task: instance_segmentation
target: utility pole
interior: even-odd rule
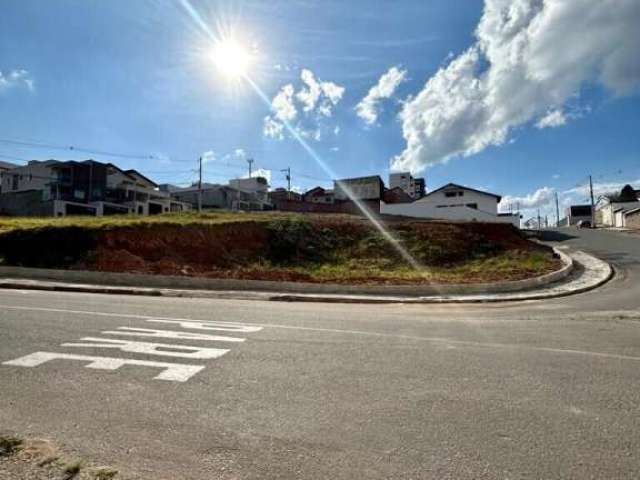
[[[538,207],[537,212],[537,222],[538,230],[541,230],[541,223],[540,210]]]
[[[288,193],[287,198],[288,196],[288,200],[291,200],[291,170],[289,166],[288,168],[280,170],[282,171],[280,172],[286,172],[286,178],[288,185],[287,189]]]
[[[202,156],[200,156],[199,159],[199,170],[198,191],[198,212],[200,213],[202,210]]]
[[[249,178],[253,177],[252,176],[252,164],[254,161],[254,159],[252,158],[247,158],[247,160],[249,167]]]
[[[559,214],[559,203],[558,194],[559,193],[555,192],[555,196],[556,212],[556,228],[560,227],[560,226],[559,219],[560,221]]]
[[[596,227],[595,222],[595,208],[594,199],[593,188],[592,177],[590,174],[589,176],[590,193],[591,207],[591,228],[595,228]]]

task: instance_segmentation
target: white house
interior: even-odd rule
[[[400,215],[409,217],[453,220],[510,223],[519,227],[519,214],[498,214],[498,205],[502,196],[451,183],[429,193],[422,198],[410,203],[402,203],[388,204],[381,202],[380,213],[391,215]]]
[[[406,194],[415,199],[422,198],[424,195],[424,184],[425,186],[424,178],[414,178],[410,172],[403,172],[399,173],[391,173],[389,176],[389,190],[398,187],[403,190]]]

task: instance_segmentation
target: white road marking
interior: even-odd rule
[[[187,346],[186,345],[140,342],[123,340],[88,337],[85,337],[80,340],[86,343],[64,343],[60,346],[67,347],[113,348],[118,349],[124,352],[135,353],[173,357],[177,357],[195,359],[213,359],[218,358],[229,352],[229,350],[216,348]]]
[[[567,349],[548,347],[541,347],[519,344],[485,343],[481,342],[458,340],[440,337],[428,337],[354,330],[348,330],[277,324],[269,324],[250,322],[239,323],[229,322],[215,322],[227,326],[235,325],[247,327],[253,326],[263,328],[262,327],[329,333],[348,334],[386,338],[391,338],[472,346],[482,348],[495,348],[516,349],[534,351],[544,351],[552,353],[573,354],[603,358],[621,360],[640,361],[640,357],[599,352],[587,351],[576,349]],[[145,320],[166,320],[172,323],[194,322],[202,324],[208,322],[199,320],[168,317],[155,317],[144,315],[104,312],[20,306],[0,305],[0,309],[7,309],[27,311],[36,311],[99,316],[117,318],[127,318]],[[621,310],[608,312],[598,312],[594,317],[608,318],[617,315],[628,315],[634,321],[640,314],[640,310]]]
[[[116,331],[103,331],[102,334],[132,336],[178,339],[211,341],[230,342],[245,342],[244,338],[224,336],[213,335],[198,333],[177,331],[149,329],[135,327],[118,327]]]
[[[14,360],[3,362],[4,365],[8,365],[24,367],[35,367],[52,360],[59,359],[76,360],[92,362],[84,367],[87,368],[105,370],[115,370],[125,365],[145,366],[165,369],[153,379],[169,381],[184,382],[205,368],[205,366],[199,365],[191,365],[139,360],[94,356],[80,355],[52,352],[36,352]]]
[[[147,319],[148,322],[169,323],[177,324],[186,329],[225,331],[241,333],[251,333],[258,332],[264,328],[261,326],[250,326],[242,324],[234,324],[227,322],[201,321],[199,320],[178,320],[160,319],[153,317]]]

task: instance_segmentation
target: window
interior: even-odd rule
[[[13,175],[12,176],[12,190],[17,190],[19,187],[19,175],[15,174]]]
[[[477,209],[478,207],[477,203],[469,203],[467,204],[466,205],[466,206],[473,209]]]
[[[459,191],[458,194],[458,196],[463,196],[464,194],[464,192],[463,191]]]
[[[445,197],[455,197],[457,194],[457,192],[445,192]]]

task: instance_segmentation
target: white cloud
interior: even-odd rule
[[[216,160],[216,156],[214,152],[211,150],[202,153],[201,157],[203,162],[205,164]]]
[[[619,193],[624,186],[628,184],[632,185],[636,189],[640,188],[640,178],[633,181],[621,182],[597,182],[593,183],[593,190],[595,199],[602,195],[605,195]],[[580,196],[583,199],[590,196],[590,188],[588,183],[583,184],[563,191],[564,195]]]
[[[256,168],[258,169],[253,170],[251,174],[252,179],[253,178],[258,177],[264,177],[267,181],[267,183],[271,184],[272,171],[268,169],[260,168]],[[248,173],[242,176],[240,177],[242,178],[249,178],[249,177]]]
[[[276,118],[282,121],[292,121],[297,115],[297,111],[293,102],[294,88],[290,83],[281,88],[272,101],[272,109]]]
[[[264,118],[263,125],[263,136],[277,140],[284,140],[284,124],[276,120],[269,115]]]
[[[394,66],[381,76],[376,84],[372,87],[364,98],[357,104],[355,108],[358,116],[365,121],[366,125],[371,125],[375,123],[379,114],[379,105],[382,100],[390,98],[395,92],[398,86],[405,80],[407,71],[401,70],[396,66]]]
[[[29,91],[34,91],[34,82],[28,71],[21,69],[15,69],[6,73],[0,72],[0,92],[15,87],[26,87]]]
[[[558,180],[561,176],[558,174],[553,174],[552,177],[554,180]]]
[[[564,112],[560,109],[555,109],[548,112],[541,118],[536,122],[536,128],[541,129],[555,127],[565,125],[567,121],[567,117]]]
[[[501,210],[506,210],[510,204],[515,210],[518,206],[520,210],[526,210],[548,206],[553,201],[555,191],[551,188],[546,186],[536,190],[536,191],[524,196],[513,196],[507,195],[502,197],[500,205]]]
[[[334,108],[341,100],[345,91],[344,87],[329,81],[324,81],[316,77],[311,70],[303,69],[300,76],[302,84],[297,91],[292,84],[287,84],[281,88],[272,100],[272,114],[265,117],[263,124],[263,134],[267,137],[282,141],[285,137],[285,123],[289,123],[303,137],[319,141],[322,137],[323,124],[322,119],[332,117]]]
[[[636,46],[640,44],[640,29],[636,26],[640,14],[640,2],[634,0],[485,0],[484,12],[476,31],[477,42],[434,74],[416,96],[407,100],[400,115],[406,146],[404,151],[392,160],[392,169],[419,171],[430,165],[455,157],[476,154],[490,145],[503,145],[512,129],[562,107],[579,93],[581,86],[589,82],[597,82],[616,95],[630,94],[640,83],[640,59]]]

